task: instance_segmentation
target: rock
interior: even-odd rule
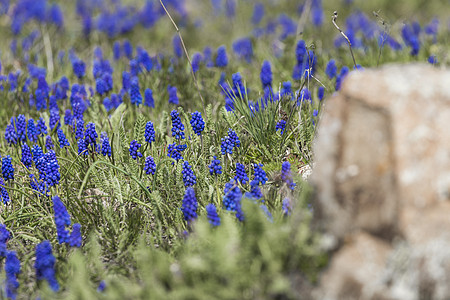
[[[329,236],[333,236],[338,242],[329,266],[321,276],[319,288],[315,291],[318,299],[450,299],[450,236],[447,232],[450,224],[450,129],[450,71],[438,69],[432,66],[416,64],[403,66],[391,65],[375,70],[366,70],[350,73],[342,86],[341,91],[327,100],[314,145],[314,167],[310,179],[316,190],[314,209],[316,225]]]
[[[399,205],[403,209],[422,210],[444,202],[450,199],[450,111],[450,72],[437,69],[430,66],[411,65],[407,66],[387,66],[378,70],[367,70],[351,73],[343,84],[341,91],[327,101],[314,146],[315,161],[312,182],[317,188],[317,201],[315,210],[323,228],[341,238],[351,230],[366,230],[383,238],[390,239],[397,234],[404,233],[405,223],[404,214],[399,214]]]

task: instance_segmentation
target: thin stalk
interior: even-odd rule
[[[352,46],[350,41],[348,37],[346,35],[340,28],[337,24],[336,22],[338,15],[337,11],[334,11],[333,15],[332,16],[332,22],[333,24],[341,34],[346,40],[349,46],[350,51],[353,61],[355,69],[356,71],[357,67],[357,66],[355,58],[352,50]]]

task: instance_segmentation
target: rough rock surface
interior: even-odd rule
[[[322,299],[450,299],[450,99],[450,71],[426,65],[391,65],[375,70],[367,70],[351,73],[343,84],[341,91],[327,101],[314,146],[315,162],[311,180],[317,191],[315,209],[317,225],[330,236],[335,238],[339,247],[331,259],[330,265],[323,275],[316,297]]]

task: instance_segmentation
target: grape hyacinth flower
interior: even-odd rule
[[[0,224],[0,257],[2,258],[6,257],[7,252],[6,248],[6,244],[7,242],[10,238],[10,232],[9,232],[4,224]]]
[[[66,226],[70,226],[71,222],[71,219],[64,204],[58,196],[54,196],[52,200],[53,200],[54,218],[56,226],[57,232],[57,237],[59,244],[66,243],[70,242],[69,241],[69,232],[66,228]]]
[[[153,95],[153,93],[151,89],[147,88],[144,93],[144,96],[145,100],[144,105],[148,106],[149,107],[154,108],[155,106]]]
[[[65,111],[64,120],[64,125],[74,125],[72,124],[73,122],[73,117],[70,109],[68,109]]]
[[[76,127],[75,134],[76,139],[80,139],[84,138],[84,120],[82,119],[78,119],[76,123]]]
[[[54,148],[54,146],[51,136],[47,135],[45,141],[45,146],[47,150],[50,150]]]
[[[38,170],[41,169],[40,172],[41,179],[44,180],[49,187],[59,184],[60,176],[59,167],[60,169],[54,150],[50,150],[50,151],[43,155],[38,163]]]
[[[215,227],[220,225],[221,221],[220,217],[218,216],[216,208],[214,204],[211,203],[206,206],[207,216],[208,220],[212,227]]]
[[[245,220],[241,209],[241,204],[242,194],[238,186],[237,187],[237,182],[233,179],[231,179],[230,182],[226,183],[225,186],[224,191],[223,204],[226,210],[236,212],[236,217],[241,221]]]
[[[6,280],[5,285],[6,295],[8,299],[16,299],[16,293],[18,286],[19,288],[19,283],[17,279],[17,274],[21,273],[21,268],[19,259],[18,259],[15,251],[7,251],[6,255],[5,266]]]
[[[96,131],[95,124],[96,123],[90,122],[86,125],[86,130],[84,136],[85,142],[87,147],[90,145],[95,152],[98,135]]]
[[[74,74],[80,79],[85,76],[85,63],[81,60],[78,58],[76,58],[72,60],[72,66]]]
[[[248,63],[252,63],[251,62],[253,55],[252,41],[248,38],[242,38],[235,41],[234,41],[232,46],[233,48],[234,53],[241,59],[246,59],[244,60]]]
[[[326,67],[326,68],[325,72],[329,79],[336,77],[337,73],[337,67],[334,59],[331,59],[328,63]]]
[[[226,67],[228,64],[228,60],[225,46],[223,45],[217,49],[216,64],[217,67]]]
[[[240,72],[239,72],[232,74],[233,89],[234,95],[234,96],[238,98],[245,99],[246,94],[247,92],[242,82],[242,78]]]
[[[200,112],[196,111],[197,112],[192,113],[190,123],[194,132],[199,136],[200,136],[205,127],[205,123]]]
[[[271,65],[269,61],[265,60],[262,65],[260,74],[260,78],[264,91],[267,87],[271,88],[272,86],[272,74]]]
[[[47,127],[45,123],[45,122],[42,117],[40,117],[37,122],[37,130],[36,132],[38,136],[43,136],[49,133],[47,131]]]
[[[183,198],[181,210],[182,210],[184,216],[184,220],[186,220],[189,224],[194,220],[197,218],[197,212],[198,203],[196,198],[194,189],[192,187],[188,187],[185,192],[184,198]]]
[[[291,213],[292,208],[291,206],[291,202],[289,198],[284,198],[282,202],[282,209],[284,216],[289,216]]]
[[[236,174],[234,178],[237,181],[241,182],[242,184],[246,184],[249,180],[248,176],[245,170],[245,166],[244,165],[240,163],[236,163]]]
[[[62,129],[60,127],[57,131],[58,141],[59,139],[59,144],[61,149],[65,147],[66,146],[70,147],[70,144],[67,139]]]
[[[136,140],[132,140],[134,141],[131,141],[129,149],[130,156],[135,160],[139,157],[139,158],[143,156],[138,150],[141,146]]]
[[[193,171],[192,168],[187,161],[184,161],[182,170],[183,180],[185,187],[189,187],[195,185],[196,183],[196,176],[195,176]]]
[[[222,174],[222,170],[221,161],[215,156],[214,156],[212,161],[210,165],[209,164],[209,169],[210,175],[217,175]]]
[[[77,140],[78,151],[78,155],[85,155],[85,156],[89,154],[89,152],[86,143],[85,139],[81,138]]]
[[[73,247],[81,247],[82,241],[81,230],[81,226],[79,223],[75,223],[72,227],[72,233],[70,234],[69,241],[68,241],[70,246]]]
[[[103,156],[106,156],[111,157],[112,153],[112,152],[108,136],[107,136],[106,132],[102,132],[101,135],[101,139],[100,137],[101,143],[101,152]]]
[[[172,135],[175,139],[179,140],[181,139],[185,139],[184,126],[182,123],[178,113],[177,110],[172,110],[171,114],[172,124]]]
[[[0,194],[2,201],[5,205],[10,201],[9,193],[8,192],[4,186],[5,184],[2,178],[0,178]],[[1,243],[0,246],[1,248]],[[1,254],[0,256],[2,256]]]
[[[153,158],[154,157],[148,156],[145,160],[144,170],[147,175],[151,174],[154,175],[156,170],[156,165]]]
[[[277,122],[276,127],[276,131],[280,130],[280,134],[283,135],[284,129],[285,131],[286,121],[284,120],[279,120],[281,121]]]
[[[8,124],[5,131],[5,139],[9,145],[16,144],[17,144],[17,135],[13,124]]]
[[[324,97],[325,88],[322,86],[321,85],[318,89],[318,97],[319,101],[322,101]]]
[[[268,179],[265,172],[262,168],[263,165],[261,164],[254,164],[254,178],[251,183],[251,185],[257,185],[259,184],[264,185]]]
[[[10,180],[14,180],[14,168],[13,168],[10,155],[6,155],[8,156],[2,158],[2,171],[3,179],[6,181]]]
[[[145,141],[151,145],[151,143],[155,141],[155,132],[153,124],[151,121],[146,122],[145,131],[144,137],[145,135]]]
[[[28,122],[27,130],[27,134],[29,141],[33,142],[34,144],[37,140],[37,136],[36,127],[33,119],[29,119]]]
[[[251,20],[253,25],[258,25],[261,21],[264,16],[265,11],[264,10],[264,5],[261,3],[256,3],[254,6],[253,12]]]
[[[42,242],[36,246],[36,260],[34,266],[36,270],[36,274],[37,280],[41,280],[45,279],[49,284],[50,288],[54,291],[59,291],[59,285],[56,279],[55,275],[55,271],[54,267],[56,260],[52,253],[52,248],[50,242],[46,240]]]
[[[182,57],[183,53],[182,44],[179,36],[177,35],[176,34],[173,38],[173,48],[175,56],[175,57],[180,58]]]
[[[27,138],[26,135],[26,120],[25,116],[21,114],[21,115],[18,116],[16,122],[16,129],[17,137],[18,141],[23,142],[25,142]]]
[[[202,55],[198,52],[194,54],[191,61],[192,65],[192,69],[195,74],[199,69],[200,67],[200,63],[202,62]]]
[[[50,112],[49,124],[51,131],[54,130],[55,126],[58,130],[59,129],[61,125],[60,122],[60,118],[59,111],[55,109],[51,109]]]
[[[168,85],[167,90],[168,90],[169,98],[169,103],[177,105],[179,104],[179,99],[177,93],[177,88],[174,86]]]
[[[240,147],[240,142],[239,138],[235,132],[231,129],[228,129],[228,135],[221,139],[221,152],[223,156],[227,153],[231,154],[233,153],[233,149],[236,148]]]
[[[176,144],[177,143],[173,143],[168,145],[168,152],[167,156],[168,156],[178,161],[178,160],[183,159],[181,152],[179,148]]]
[[[25,143],[24,143],[22,147],[22,155],[21,162],[23,163],[25,167],[29,169],[32,165],[33,159],[32,161],[32,156],[30,147]]]
[[[139,83],[139,81],[137,77],[133,77],[130,81],[130,87],[129,92],[128,90],[130,96],[131,104],[136,104],[134,105],[139,106],[142,102],[142,96],[140,92]]]
[[[282,163],[281,176],[282,181],[286,183],[291,190],[293,190],[294,189],[296,185],[293,181],[291,171],[291,164],[287,161],[286,161]]]

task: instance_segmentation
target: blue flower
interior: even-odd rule
[[[214,156],[212,161],[210,165],[209,166],[210,175],[217,175],[222,174],[222,170],[221,161],[215,156]]]
[[[54,267],[56,260],[52,253],[52,248],[50,242],[46,240],[42,242],[36,246],[36,260],[34,266],[36,270],[36,274],[37,280],[41,280],[46,279],[49,285],[53,291],[59,291],[59,285],[56,279],[55,275],[55,271]]]
[[[182,123],[178,113],[177,110],[173,109],[171,113],[172,125],[172,135],[175,139],[179,140],[181,139],[185,139],[184,126]]]
[[[6,155],[8,156],[2,158],[2,171],[3,179],[6,181],[10,180],[14,180],[14,168],[13,168],[10,155]]]
[[[153,158],[154,157],[148,156],[145,160],[144,170],[148,176],[150,174],[154,175],[156,170],[156,165]]]
[[[149,120],[146,124],[145,128],[145,132],[144,137],[145,135],[145,141],[151,145],[151,143],[155,141],[155,132],[153,123],[150,121]]]
[[[404,41],[407,46],[411,47],[411,52],[409,53],[413,56],[417,56],[419,52],[420,48],[420,43],[418,35],[415,31],[412,25],[407,24],[403,26],[402,31],[402,37]]]
[[[238,186],[237,187],[237,182],[233,179],[231,179],[230,182],[226,183],[225,186],[224,191],[223,204],[226,210],[236,212],[236,214],[237,218],[241,221],[243,221],[243,216],[241,208],[241,204],[242,194]]]
[[[26,135],[26,119],[24,115],[19,115],[17,118],[16,125],[16,129],[18,141],[25,142],[27,138]]]
[[[26,166],[24,167],[29,168],[31,167],[33,162],[32,158],[31,151],[28,145],[26,143],[22,145],[22,155],[21,162]]]
[[[291,206],[291,202],[289,198],[284,198],[282,202],[282,209],[283,213],[285,216],[289,216],[291,213],[292,208]]]
[[[117,41],[115,41],[113,45],[113,54],[114,60],[119,60],[121,56],[120,43]]]
[[[50,114],[49,125],[51,130],[54,130],[55,126],[58,130],[59,129],[61,125],[60,122],[60,118],[59,111],[56,109],[52,109],[50,110]]]
[[[192,168],[187,161],[184,161],[182,170],[183,180],[185,187],[189,187],[194,185],[195,183],[196,185],[196,176],[195,176],[193,171]]]
[[[135,106],[139,106],[142,102],[142,96],[140,92],[139,83],[138,77],[133,77],[130,82],[130,86],[129,91],[131,103],[137,105]]]
[[[0,257],[6,257],[7,252],[6,247],[6,243],[10,238],[11,237],[10,232],[9,232],[4,224],[0,224]]]
[[[282,32],[280,36],[280,39],[283,40],[292,35],[295,35],[296,33],[297,27],[297,23],[288,16],[285,14],[281,14],[278,19],[279,23],[280,24],[282,28]]]
[[[60,177],[59,166],[54,150],[50,150],[50,151],[43,155],[39,160],[37,167],[39,171],[40,177],[43,181],[44,180],[49,187],[59,184]]]
[[[260,74],[260,78],[262,85],[263,89],[265,89],[268,87],[272,88],[272,73],[271,66],[269,61],[265,60],[262,65]]]
[[[172,43],[173,41],[173,50],[176,57],[181,58],[183,53],[182,44],[180,39],[178,35],[175,35],[173,38]]]
[[[431,64],[436,65],[438,62],[436,56],[437,55],[430,55],[428,58],[428,62]]]
[[[311,3],[311,20],[314,26],[321,26],[323,22],[323,16],[322,1],[320,0],[313,0]]]
[[[97,292],[103,292],[106,287],[106,284],[104,280],[102,280],[99,284],[97,288]]]
[[[84,120],[82,119],[78,119],[76,123],[76,127],[75,134],[76,139],[80,139],[84,138]]]
[[[70,109],[68,109],[65,111],[64,120],[64,125],[73,125],[73,117]]]
[[[138,157],[142,157],[143,156],[142,153],[138,152],[138,149],[142,146],[136,140],[132,140],[134,141],[131,141],[129,151],[131,157],[136,160]]]
[[[85,155],[85,156],[89,154],[89,151],[88,151],[85,139],[81,138],[77,140],[78,151],[78,155]]]
[[[96,131],[95,124],[96,123],[90,122],[86,125],[86,130],[84,136],[86,146],[92,146],[92,149],[95,149],[97,141],[98,135]]]
[[[242,82],[242,78],[240,73],[238,72],[233,74],[232,75],[233,88],[234,96],[237,98],[245,99],[245,97],[247,92]]]
[[[45,123],[45,122],[42,117],[40,117],[37,122],[37,127],[36,134],[39,136],[43,136],[47,134],[47,127]]]
[[[168,85],[167,90],[168,90],[169,98],[169,103],[177,105],[179,104],[179,101],[177,93],[177,88],[174,86],[172,86]]]
[[[253,25],[257,25],[260,23],[264,16],[265,11],[264,10],[264,5],[261,3],[256,3],[254,6],[253,12],[251,20]]]
[[[337,74],[337,67],[334,59],[331,59],[328,63],[326,67],[325,73],[329,78],[330,79],[334,78]]]
[[[291,166],[289,162],[287,161],[286,161],[282,163],[281,176],[282,181],[286,183],[291,190],[293,190],[294,189],[296,185],[293,181],[291,171]]]
[[[85,76],[85,63],[81,60],[77,58],[76,58],[72,60],[72,65],[74,74],[80,79]]]
[[[286,121],[284,120],[279,120],[281,121],[277,122],[276,127],[276,131],[280,130],[280,134],[282,135],[285,129],[286,123]]]
[[[318,89],[318,97],[319,101],[322,101],[324,96],[325,88],[322,86],[321,85]]]
[[[75,223],[72,227],[72,233],[70,234],[69,241],[68,241],[70,246],[73,247],[81,247],[82,241],[81,230],[81,226],[79,223]]]
[[[339,91],[341,87],[343,81],[348,74],[349,72],[349,68],[347,66],[343,66],[339,75],[337,76],[336,81],[335,87],[336,91]]]
[[[193,72],[195,73],[199,70],[200,66],[200,64],[202,61],[202,57],[201,53],[198,53],[198,52],[194,54],[191,61],[192,65]]]
[[[106,156],[111,157],[112,153],[110,144],[109,139],[105,131],[101,133],[101,139],[100,137],[101,143],[101,151],[103,156]]]
[[[57,236],[59,244],[66,243],[70,242],[69,241],[69,232],[66,228],[66,226],[70,226],[71,222],[71,219],[64,204],[58,196],[54,196],[53,199],[54,218],[56,226],[57,232]]]
[[[8,124],[5,131],[5,139],[9,145],[16,144],[17,144],[17,135],[13,124]]]
[[[40,146],[36,145],[34,145],[31,150],[32,152],[33,160],[36,166],[37,167],[39,163],[40,158],[44,155],[42,150]]]
[[[235,41],[232,46],[235,53],[240,59],[245,59],[247,63],[250,63],[252,59],[253,55],[253,51],[252,44],[251,40],[248,38],[242,38]]]
[[[19,283],[17,279],[17,274],[21,273],[21,268],[19,259],[18,259],[15,251],[7,251],[6,256],[5,266],[6,280],[5,284],[6,294],[7,298],[12,299],[16,299],[16,293],[18,286],[19,288]]]
[[[128,59],[132,59],[133,55],[133,47],[129,41],[130,40],[124,40],[123,45],[123,52]]]
[[[221,139],[221,152],[223,156],[227,153],[231,154],[233,153],[233,149],[236,148],[240,147],[240,141],[237,135],[232,129],[228,129],[228,135]]]
[[[211,226],[215,227],[220,225],[221,221],[220,217],[218,216],[216,208],[214,204],[211,203],[206,206],[207,216],[208,220],[211,225]]]
[[[70,144],[67,139],[64,133],[60,127],[57,131],[58,141],[59,139],[59,144],[61,149],[65,147],[66,146],[70,146]]]
[[[181,149],[175,144],[177,143],[173,143],[168,145],[168,156],[178,161],[178,160],[183,159],[182,155],[181,154]]]
[[[241,182],[242,184],[246,184],[249,180],[248,176],[245,170],[245,166],[244,165],[240,163],[236,163],[236,174],[234,178],[237,181]]]
[[[3,203],[6,204],[10,201],[10,199],[8,191],[4,187],[5,184],[2,178],[0,178],[0,195]],[[0,256],[2,256],[1,253]]]
[[[261,164],[254,164],[254,178],[251,183],[251,185],[258,185],[260,182],[262,186],[263,185],[264,185],[268,179],[265,172],[262,168],[263,165]]]
[[[192,113],[190,123],[194,132],[199,136],[200,136],[205,127],[205,123],[200,112],[196,111],[197,112]]]
[[[184,220],[186,220],[189,224],[194,220],[197,218],[197,212],[198,203],[196,198],[194,189],[192,187],[188,187],[185,192],[184,198],[183,198],[181,210],[182,210],[184,216]]]
[[[155,106],[153,95],[153,93],[151,89],[147,88],[146,90],[145,88],[144,96],[145,100],[144,105],[154,108]]]
[[[37,136],[36,127],[33,119],[29,119],[28,122],[27,131],[27,135],[29,140],[34,143],[37,141]]]
[[[228,60],[225,46],[223,45],[217,49],[217,54],[215,63],[217,67],[226,67],[228,64]]]

